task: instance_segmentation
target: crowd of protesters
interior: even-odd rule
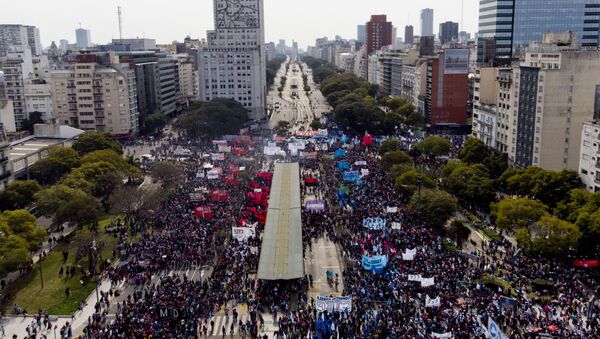
[[[224,160],[212,161],[226,171],[232,166],[245,167],[243,173],[236,175],[235,182],[206,179],[206,155],[215,152],[218,145],[175,138],[162,143],[158,154],[164,158],[174,157],[177,149],[188,148],[193,155],[185,164],[185,178],[154,218],[152,227],[136,242],[122,241],[118,252],[129,260],[108,272],[115,286],[123,280],[136,287],[135,292],[116,305],[116,320],[107,322],[108,302],[102,305],[86,330],[91,337],[182,337],[232,334],[235,326],[243,336],[262,337],[264,328],[263,313],[270,313],[278,327],[278,337],[294,338],[339,336],[345,338],[368,337],[400,338],[405,337],[484,338],[489,319],[497,323],[508,336],[518,338],[532,337],[543,332],[561,337],[586,338],[600,336],[600,311],[593,301],[597,281],[584,272],[578,272],[566,265],[526,256],[508,241],[486,241],[477,256],[446,251],[440,232],[425,225],[408,209],[379,163],[377,143],[366,146],[358,138],[345,140],[338,135],[315,143],[306,143],[305,156],[297,158],[301,165],[301,196],[324,202],[324,209],[302,210],[304,249],[308,252],[316,239],[327,237],[339,246],[343,260],[343,295],[352,296],[352,310],[319,313],[308,293],[313,281],[312,275],[292,282],[268,282],[255,280],[266,211],[272,165],[264,156],[258,138],[244,145],[244,155],[228,154]],[[200,268],[213,267],[209,278],[196,280],[166,273],[179,268]],[[241,242],[231,236],[231,225],[243,226],[255,225],[256,235]],[[364,256],[386,256],[388,260],[383,270],[375,272],[363,268]],[[552,282],[553,286],[543,286],[547,298],[533,300],[529,294],[532,284],[543,280]],[[211,318],[218,312],[235,315],[235,320],[217,329]],[[364,226],[363,221],[369,218],[380,218],[386,221],[385,227],[372,229]],[[210,206],[211,218],[194,216],[194,209],[202,204]],[[237,321],[237,307],[247,305],[250,318],[247,322]],[[360,181],[346,183],[343,173],[347,170],[361,172]],[[225,190],[229,197],[222,201],[211,201],[209,193],[215,190]],[[512,288],[502,288],[483,278],[493,276],[509,282]],[[415,275],[433,279],[434,283],[426,286],[408,278]],[[453,152],[457,153],[464,138],[452,138]],[[406,138],[402,146],[409,149],[419,138]],[[197,201],[191,198],[197,192],[205,193],[205,200]],[[407,251],[415,251],[411,260],[405,260],[402,254]],[[341,171],[337,164],[343,161],[351,167]],[[428,306],[431,299],[439,301]],[[242,164],[244,158],[253,160]]]

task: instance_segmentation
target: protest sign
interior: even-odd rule
[[[377,218],[365,218],[363,221],[363,227],[365,227],[372,230],[380,230],[384,229],[387,223],[387,220],[379,217],[375,217]]]
[[[434,307],[440,307],[441,303],[441,300],[439,296],[433,299],[431,299],[427,294],[426,296],[426,303],[425,303],[427,308]]]
[[[348,311],[346,312],[351,312],[352,308],[352,296],[329,297],[317,296],[315,303],[315,308],[318,312],[322,312],[326,311],[330,312],[337,311],[343,312]]]

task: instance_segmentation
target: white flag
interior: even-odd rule
[[[414,254],[408,253],[403,253],[402,255],[402,259],[405,261],[413,261],[414,259]]]

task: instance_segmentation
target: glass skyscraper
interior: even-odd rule
[[[597,47],[599,43],[600,11],[600,0],[480,0],[479,20],[478,63],[488,65],[507,65],[520,50],[533,42],[540,42],[544,32],[562,32],[571,31],[576,33],[578,44],[583,47]]]

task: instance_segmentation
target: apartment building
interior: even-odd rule
[[[75,61],[68,70],[51,71],[51,85],[53,96],[53,107],[55,116],[61,125],[66,125],[88,131],[93,130],[110,133],[117,138],[127,138],[138,134],[139,116],[137,102],[137,93],[134,69],[130,68],[128,64],[121,64],[116,54],[110,54],[106,56],[110,61],[110,67],[100,61],[101,57],[94,54],[84,53],[78,55]]]

